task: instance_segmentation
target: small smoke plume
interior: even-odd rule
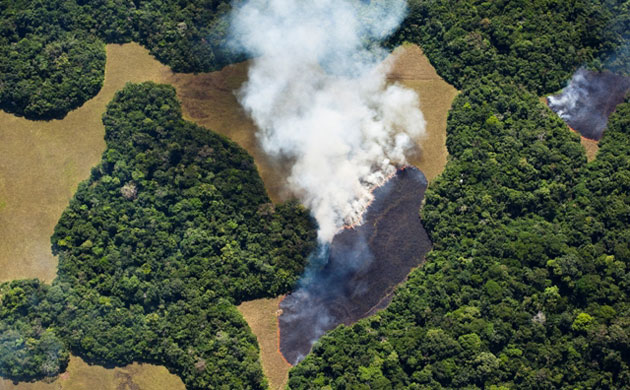
[[[385,38],[398,26],[406,11],[405,0],[250,0],[234,10],[231,23],[234,42],[254,57],[249,70],[249,79],[239,92],[239,100],[258,126],[261,145],[269,155],[292,161],[291,173],[287,181],[290,188],[311,210],[319,225],[319,241],[327,244],[343,225],[357,223],[372,199],[371,189],[381,184],[407,161],[405,156],[415,145],[414,141],[424,133],[425,122],[415,92],[397,85],[387,85],[386,78],[389,65],[382,62],[387,53],[375,43]]]
[[[554,111],[572,128],[580,132],[582,136],[596,140],[601,138],[607,125],[608,118],[614,111],[617,105],[623,102],[630,87],[630,78],[615,74],[607,71],[601,72],[590,71],[585,69],[579,69],[573,76],[567,86],[560,94],[548,97],[549,107]]]
[[[555,111],[559,117],[566,121],[571,119],[579,103],[586,101],[588,95],[587,88],[587,84],[584,70],[581,69],[575,73],[565,89],[563,89],[561,94],[548,97],[548,102],[551,109]]]

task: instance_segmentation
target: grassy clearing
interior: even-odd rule
[[[99,94],[63,119],[46,122],[34,122],[0,111],[0,281],[27,278],[39,278],[49,282],[55,277],[57,261],[51,254],[50,239],[55,225],[76,190],[78,183],[89,176],[90,169],[98,163],[105,148],[104,129],[101,120],[106,105],[126,82],[138,82],[147,80],[162,81],[171,71],[151,57],[147,50],[136,44],[107,45],[107,60],[104,85]],[[72,357],[68,370],[62,377],[51,383],[39,382],[14,385],[10,382],[0,380],[0,389],[38,390],[66,389],[70,390],[89,389],[131,389],[138,390],[161,389],[185,389],[179,377],[169,373],[165,368],[144,364],[135,364],[122,368],[112,369],[96,366],[89,366],[77,357]]]
[[[589,139],[584,137],[581,137],[581,143],[584,148],[586,153],[587,159],[589,162],[594,160],[599,149],[598,141]]]
[[[0,199],[4,205],[0,210],[0,281],[27,278],[39,278],[49,282],[55,277],[57,261],[51,254],[50,240],[54,227],[80,182],[89,176],[90,169],[98,163],[105,148],[103,127],[101,117],[113,95],[129,81],[160,80],[170,71],[151,57],[145,49],[136,44],[107,45],[107,60],[104,85],[98,95],[76,110],[69,113],[63,120],[44,121],[30,121],[0,111]]]
[[[237,308],[241,313],[248,323],[253,332],[257,337],[261,352],[260,351],[263,371],[269,382],[270,390],[279,390],[285,388],[288,378],[288,372],[291,367],[286,361],[279,350],[278,327],[278,322],[277,318],[280,313],[278,306],[280,302],[284,297],[282,296],[271,299],[260,299],[243,303]]]
[[[184,390],[185,386],[179,377],[169,373],[165,367],[135,363],[125,367],[110,369],[99,366],[90,366],[80,358],[72,356],[67,371],[54,381],[48,383],[43,381],[14,385],[11,381],[0,380],[0,390],[88,390]]]
[[[408,44],[396,49],[392,55],[394,62],[388,76],[389,82],[396,82],[417,92],[420,99],[420,107],[427,123],[425,136],[416,140],[417,152],[411,157],[409,162],[420,169],[425,175],[429,182],[442,172],[446,164],[448,153],[446,147],[446,120],[453,100],[458,92],[454,87],[444,81],[437,73],[420,48],[416,45]]]
[[[284,184],[289,172],[289,166],[276,162],[268,157],[260,146],[256,137],[256,127],[238,102],[235,93],[247,79],[248,63],[245,62],[228,66],[220,71],[200,74],[190,74],[172,73],[163,81],[176,87],[178,97],[182,103],[184,118],[226,136],[237,143],[253,156],[268,193],[272,201],[276,203],[287,199],[291,196],[286,190]]]
[[[126,82],[155,81],[175,85],[186,118],[229,137],[253,155],[268,192],[274,202],[286,199],[288,195],[282,188],[289,166],[276,163],[267,158],[257,143],[254,125],[237,102],[234,92],[247,79],[247,63],[232,65],[218,72],[199,74],[174,74],[148,54],[147,50],[136,44],[107,45],[107,61],[104,87],[98,95],[62,120],[35,123],[0,111],[0,281],[35,277],[48,281],[54,279],[57,261],[51,254],[49,241],[55,224],[80,182],[89,176],[90,169],[98,163],[105,146],[101,116],[112,97]],[[417,141],[420,151],[410,162],[420,168],[430,181],[443,170],[447,156],[445,144],[446,116],[457,91],[441,79],[417,46],[409,45],[395,51],[396,61],[389,75],[390,82],[398,82],[417,91],[420,97],[421,107],[427,121],[427,136]],[[184,389],[181,381],[162,367],[136,364],[112,370],[97,366],[89,366],[77,357],[72,357],[67,373],[52,383],[37,382],[15,386],[7,381],[0,381],[0,389],[70,389]],[[280,298],[244,302],[239,308],[259,340],[263,369],[268,378],[272,389],[282,389],[286,383],[289,366],[278,351],[276,312]]]

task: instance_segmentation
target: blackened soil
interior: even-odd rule
[[[626,77],[607,72],[597,72],[581,69],[576,72],[581,78],[573,78],[572,83],[578,80],[578,87],[583,91],[575,102],[574,107],[562,106],[558,107],[550,106],[554,111],[564,110],[565,114],[561,115],[569,126],[580,133],[584,137],[595,140],[600,140],[607,125],[608,118],[614,111],[617,105],[623,102],[630,89],[630,77]],[[555,97],[561,97],[565,91],[559,95]]]
[[[375,199],[368,209],[362,225],[354,229],[345,229],[335,236],[329,249],[311,261],[315,263],[305,275],[299,288],[279,304],[284,313],[279,317],[280,335],[280,350],[290,364],[300,362],[310,350],[314,342],[327,331],[342,323],[348,325],[368,316],[389,304],[396,286],[405,280],[411,270],[422,263],[426,254],[432,247],[418,214],[427,184],[425,176],[417,168],[406,168],[374,192]]]

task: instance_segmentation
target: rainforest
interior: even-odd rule
[[[493,389],[630,389],[630,0],[517,1],[437,0],[10,0],[0,2],[0,378],[2,389]]]

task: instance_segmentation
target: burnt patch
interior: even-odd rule
[[[608,118],[614,111],[617,105],[623,102],[630,89],[630,77],[620,76],[607,71],[597,72],[580,69],[573,76],[568,86],[559,94],[548,97],[549,107],[555,112],[573,129],[577,131],[584,137],[595,140],[600,140],[607,125]]]
[[[337,234],[328,248],[320,248],[320,252],[312,260],[299,288],[280,303],[282,314],[279,318],[280,336],[280,350],[290,364],[295,364],[302,360],[310,350],[314,342],[327,331],[342,323],[348,325],[368,316],[388,305],[396,286],[405,280],[410,271],[421,263],[432,246],[419,217],[419,211],[427,184],[426,178],[418,169],[410,167],[400,171],[383,186],[374,191],[375,199],[366,212],[363,224],[356,228],[344,230]]]

